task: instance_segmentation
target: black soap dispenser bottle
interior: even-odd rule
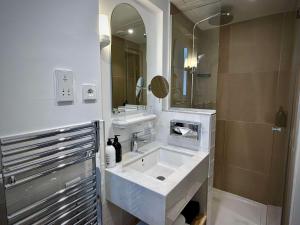
[[[118,136],[121,136],[119,135],[115,135],[115,136],[114,140],[113,145],[116,151],[116,161],[117,163],[122,161],[122,147],[118,140]]]

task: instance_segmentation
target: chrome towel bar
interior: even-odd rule
[[[29,134],[23,134],[10,137],[7,137],[1,138],[1,144],[4,146],[11,144],[15,144],[28,141],[32,141],[38,139],[50,137],[55,136],[60,134],[64,134],[77,131],[87,129],[85,128],[90,128],[95,129],[95,126],[99,126],[99,121],[97,121],[90,123],[90,122],[83,124],[73,126],[69,126],[62,128],[48,130],[37,132],[33,132]]]
[[[21,135],[0,138],[0,225],[42,225],[46,224],[51,225],[62,224],[66,225],[71,224],[99,224],[101,216],[99,210],[100,193],[97,176],[96,155],[99,149],[100,138],[99,137],[99,121],[93,121],[87,123],[55,129],[48,130]],[[20,202],[14,197],[21,193],[24,192],[24,196],[20,195]]]

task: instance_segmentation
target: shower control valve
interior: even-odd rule
[[[282,132],[282,128],[280,127],[272,127],[272,132],[275,133],[281,133]]]

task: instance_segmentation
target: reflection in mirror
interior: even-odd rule
[[[146,48],[146,32],[144,23],[141,17],[135,8],[128,4],[119,4],[113,11],[111,19],[112,45],[111,43],[111,71],[112,83],[112,103],[113,111],[126,109],[141,108],[137,106],[147,104],[147,95],[145,86],[147,82]]]
[[[168,95],[169,91],[169,84],[167,80],[162,76],[158,76],[160,75],[156,76],[151,80],[151,83],[149,89],[151,89],[151,90],[155,97],[160,98],[160,99],[164,98]]]
[[[229,22],[232,15],[228,13],[222,14],[220,1],[197,8],[180,11],[177,7],[171,4],[172,28],[172,42],[171,75],[171,98],[170,107],[205,109],[216,109],[216,94],[218,74],[219,44],[219,35],[220,27],[218,21],[222,23]],[[192,17],[190,12],[194,12]],[[226,19],[223,15],[227,15]]]

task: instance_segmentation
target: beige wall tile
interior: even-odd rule
[[[220,73],[228,73],[229,71],[229,45],[225,46],[220,45],[219,56],[220,60],[219,58],[218,71]]]
[[[247,198],[256,201],[267,204],[268,192],[268,177],[263,174],[257,173],[232,166],[225,166],[224,171],[224,190]]]
[[[273,15],[222,27],[220,31],[219,66],[217,105],[218,124],[216,142],[215,187],[267,204],[281,205],[284,181],[287,149],[287,134],[277,134],[273,135],[271,129],[274,123],[276,113],[281,105],[287,112],[291,103],[288,99],[291,95],[291,84],[292,80],[290,70],[293,45],[293,25],[294,15],[290,13]]]
[[[232,43],[229,47],[228,68],[228,73],[235,73],[235,74],[239,73],[239,74],[243,73],[247,73],[251,72],[255,70],[255,64],[256,58],[255,60],[256,54],[255,50],[256,46],[253,44],[239,44],[241,45],[236,44],[232,45]]]
[[[294,41],[295,35],[294,37],[295,27],[295,12],[284,13],[283,26],[283,33],[281,41],[282,49],[280,65],[280,70],[290,70],[292,66],[293,58]]]
[[[281,105],[287,113],[289,113],[288,110],[289,110],[292,103],[292,98],[290,98],[291,96],[294,92],[292,86],[293,88],[293,83],[291,83],[292,77],[292,71],[286,70],[282,70],[279,72],[278,85],[276,95],[276,113]]]
[[[269,199],[268,197],[269,204],[273,205],[282,206],[283,202],[283,196],[285,180],[285,176],[287,163],[288,145],[288,133],[285,129],[282,133],[275,133],[274,136],[274,140],[271,169],[270,168],[269,185]]]
[[[217,120],[216,125],[216,134],[215,151],[215,160],[223,161],[224,157],[224,153],[225,135],[225,121],[223,120]]]
[[[281,14],[276,14],[264,17],[259,18],[254,20],[252,20],[255,31],[255,42],[259,45],[269,44],[272,43],[278,45],[278,43],[280,44],[282,36],[283,23],[285,15],[284,13],[279,13]]]
[[[220,46],[224,46],[220,50],[220,60],[219,64],[222,65],[220,72],[238,73],[259,72],[268,72],[277,71],[279,67],[280,54],[281,48],[281,33],[284,16],[282,14],[272,16],[264,17],[249,21],[239,23],[228,26],[230,30],[230,41],[227,47],[229,50],[229,54],[225,51],[227,50],[224,43],[228,42],[227,39],[226,29],[225,35],[221,35],[225,30],[221,30],[221,34]],[[228,63],[228,70],[223,68],[227,61]],[[229,56],[225,58],[226,54]]]
[[[280,43],[276,44],[276,43],[273,44],[272,43],[268,44],[255,46],[254,50],[254,54],[252,56],[254,60],[254,72],[272,72],[277,71],[279,70],[280,60]]]
[[[224,151],[225,161],[228,166],[233,166],[237,167],[254,172],[265,174],[267,176],[269,173],[271,165],[272,153],[273,138],[272,129],[272,125],[264,124],[260,124],[248,123],[240,122],[226,121],[225,144]]]
[[[230,38],[230,34],[231,26],[225,26],[220,28],[220,32],[219,49],[219,62],[218,67],[219,73],[228,73],[229,71],[229,56]]]
[[[249,45],[255,44],[255,31],[257,26],[255,20],[251,20],[249,21],[248,21],[237,23],[230,25],[230,45],[239,45],[237,46],[244,45]]]
[[[220,111],[226,114],[222,119],[231,120],[253,122],[270,123],[274,123],[275,105],[275,101],[277,73],[258,73],[232,74],[228,74],[224,76],[224,80],[222,94],[222,105],[224,108]]]
[[[223,87],[225,82],[224,81],[226,74],[220,73],[218,74],[217,89],[217,102],[216,100],[217,118],[219,120],[226,120],[226,116],[227,112],[226,113],[227,107],[227,102],[224,100],[227,99],[225,95],[227,95],[227,94],[224,89],[224,87]]]
[[[223,190],[224,190],[224,164],[222,160],[215,160],[214,167],[214,181],[213,186],[218,189]]]

